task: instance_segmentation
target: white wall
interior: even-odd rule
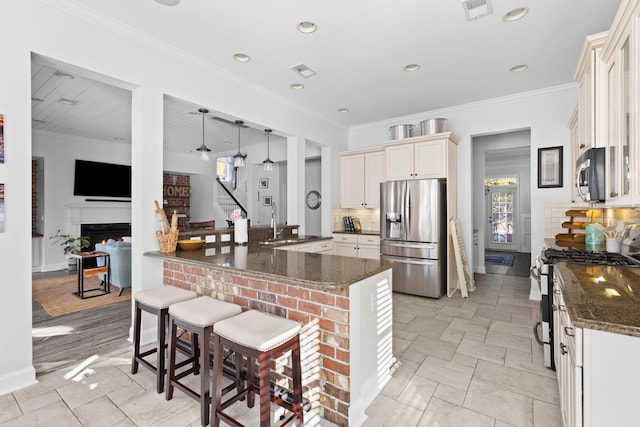
[[[563,202],[570,201],[571,194],[570,181],[570,156],[564,155],[563,174],[564,188],[537,189],[537,167],[533,162],[537,162],[537,148],[553,146],[564,146],[565,153],[570,152],[569,137],[567,122],[577,102],[577,85],[572,84],[545,90],[496,99],[403,117],[396,118],[353,128],[349,131],[349,149],[354,150],[381,146],[389,137],[388,128],[394,125],[408,123],[418,123],[422,120],[437,117],[448,118],[448,129],[461,138],[458,147],[458,206],[468,205],[473,201],[472,152],[471,142],[473,137],[515,130],[531,128],[531,158],[532,164],[530,174],[531,185],[532,249],[534,253],[542,248],[544,236],[544,203],[549,202]],[[472,235],[473,225],[472,210],[459,209],[458,216],[467,254],[472,254]]]
[[[32,142],[33,155],[44,158],[44,195],[44,217],[42,266],[41,271],[49,271],[67,267],[66,257],[59,245],[51,245],[50,237],[59,229],[64,233],[71,232],[67,228],[67,204],[83,204],[86,197],[73,196],[74,168],[76,159],[127,165],[131,165],[131,145],[107,141],[91,140],[38,131],[34,131]],[[109,177],[95,177],[95,179],[109,179]]]
[[[5,183],[6,199],[6,232],[0,234],[0,281],[4,293],[0,303],[0,323],[11,326],[0,331],[0,342],[11,343],[11,351],[0,351],[0,394],[35,382],[31,353],[31,159],[32,152],[30,84],[32,52],[116,79],[127,89],[132,90],[132,144],[130,148],[132,169],[133,291],[158,286],[162,279],[162,261],[142,256],[144,252],[158,249],[155,233],[154,200],[162,199],[163,147],[163,101],[166,94],[257,123],[266,123],[288,135],[303,135],[313,141],[337,151],[346,149],[347,133],[344,128],[303,111],[298,107],[177,51],[164,44],[157,44],[124,26],[91,13],[79,2],[67,0],[24,0],[2,3],[2,15],[7,18],[0,28],[0,36],[3,41],[3,67],[0,82],[0,110],[5,116],[6,163],[0,166],[0,182]],[[337,188],[337,175],[332,175],[332,188]]]

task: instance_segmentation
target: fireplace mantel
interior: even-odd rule
[[[90,202],[92,203],[66,204],[67,214],[67,221],[68,233],[74,235],[80,235],[80,224],[87,224],[114,223],[131,223],[131,202]]]

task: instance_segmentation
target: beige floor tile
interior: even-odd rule
[[[491,322],[491,319],[482,319],[482,318],[471,320],[455,318],[449,323],[449,328],[465,332],[465,338],[483,342]]]
[[[434,397],[436,397],[447,402],[457,405],[462,406],[466,395],[466,391],[461,390],[448,386],[444,384],[439,384],[436,389],[434,393]]]
[[[48,392],[37,396],[30,399],[22,400],[20,403],[20,407],[23,413],[28,413],[62,400],[60,396],[55,389]]]
[[[452,328],[447,328],[442,334],[439,339],[443,341],[450,342],[450,343],[459,344],[460,341],[464,338],[465,334],[463,331]]]
[[[420,364],[415,362],[400,360],[394,367],[391,378],[381,392],[381,394],[392,399],[397,399],[410,380],[414,375]]]
[[[368,417],[362,427],[416,427],[422,415],[422,411],[383,396],[378,396],[367,409],[366,413]]]
[[[552,405],[548,403],[537,400],[534,400],[533,405],[534,422],[533,427],[562,427],[563,425],[560,407],[556,405]]]
[[[474,380],[469,387],[463,407],[474,410],[493,418],[499,419],[517,426],[531,426],[533,423],[533,406],[532,399],[523,395],[499,388],[493,385],[479,382]]]
[[[431,355],[444,360],[450,360],[456,351],[457,345],[456,343],[449,342],[427,337],[420,336],[414,340],[408,348],[409,350],[427,355]]]
[[[166,401],[164,394],[157,394],[153,391],[132,398],[120,405],[120,409],[138,426],[155,426],[168,420],[173,421],[175,426],[182,426],[187,425],[199,419],[199,404],[193,399],[180,392],[174,393],[173,399]]]
[[[522,352],[511,349],[507,349],[507,355],[505,361],[505,366],[507,366],[523,370],[539,375],[556,379],[556,372],[544,366],[542,359],[538,360],[535,356],[534,358],[536,342],[534,345],[534,354],[526,352]]]
[[[10,393],[0,396],[0,423],[2,423],[20,416],[23,414],[20,407],[13,394]]]
[[[413,315],[425,317],[434,317],[437,313],[438,308],[416,304],[394,303],[393,308],[394,317],[398,313],[404,313],[404,315]],[[396,294],[394,292],[394,299]]]
[[[411,350],[408,349],[402,354],[401,359],[404,361],[410,361],[415,362],[419,364],[423,362],[427,356],[423,353]]]
[[[498,345],[487,344],[469,339],[465,337],[461,342],[458,348],[458,352],[465,355],[502,364],[505,360],[506,354],[506,348]]]
[[[533,335],[527,338],[515,335],[508,334],[506,333],[493,331],[490,329],[485,340],[486,344],[496,345],[510,349],[514,349],[519,351],[532,353]]]
[[[533,326],[534,322],[529,321],[526,325],[510,322],[502,321],[495,319],[494,320],[489,327],[489,331],[498,332],[514,335],[525,338],[533,338]]]
[[[474,357],[465,355],[460,353],[456,353],[453,357],[451,361],[459,364],[473,368],[475,368],[477,364],[478,359]]]
[[[397,337],[393,336],[393,354],[397,357],[401,356],[407,349],[410,345],[411,345],[412,341],[404,339]]]
[[[434,319],[420,316],[415,316],[417,317],[407,324],[403,329],[406,332],[414,333],[424,337],[438,338],[449,325],[448,321]]]
[[[475,313],[475,309],[469,309],[454,307],[446,306],[441,309],[436,316],[437,319],[441,319],[449,321],[454,318],[460,318],[469,320],[472,319]]]
[[[436,382],[422,378],[418,376],[414,376],[410,380],[399,396],[397,400],[411,407],[422,410],[426,408],[438,385]]]
[[[510,312],[500,312],[496,311],[495,307],[490,307],[482,306],[477,309],[473,319],[483,318],[487,319],[494,320],[509,322],[511,321],[512,315]]]
[[[124,425],[134,425],[126,416],[111,400],[104,396],[82,405],[74,409],[73,412],[84,427],[107,427],[117,423]]]
[[[115,367],[109,367],[97,370],[88,367],[84,374],[78,375],[66,385],[57,389],[58,392],[67,405],[72,409],[97,398],[108,394],[115,390],[121,388],[130,384],[130,378],[119,369]]]
[[[405,324],[409,323],[412,320],[418,315],[414,313],[402,311],[401,307],[399,307],[395,304],[394,303],[393,320],[394,323]]]
[[[462,390],[466,390],[471,380],[474,370],[473,368],[453,362],[449,362],[444,360],[429,356],[419,367],[415,374],[421,377]]]
[[[417,427],[456,427],[460,426],[469,427],[494,427],[494,419],[485,415],[474,411],[445,401],[434,397],[432,398]]]
[[[492,384],[498,387],[555,405],[559,405],[559,396],[557,382],[555,379],[495,363],[479,360],[474,375],[474,379],[488,384]]]
[[[41,427],[54,425],[57,426],[73,427],[82,425],[77,419],[73,413],[61,400],[50,405],[38,409],[34,411],[0,424],[0,426],[15,427]]]

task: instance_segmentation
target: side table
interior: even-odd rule
[[[109,285],[110,281],[110,254],[105,252],[95,251],[91,252],[82,252],[70,255],[77,260],[77,276],[78,278],[77,291],[72,294],[82,299],[104,295],[110,293]],[[105,275],[105,279],[99,287],[88,289],[84,289],[84,278],[97,276],[99,275]],[[85,268],[84,265],[85,260],[90,259],[95,259],[103,256],[104,260],[104,266]],[[84,294],[88,292],[98,292],[87,296]]]

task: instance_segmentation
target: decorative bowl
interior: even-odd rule
[[[179,248],[186,251],[189,250],[196,250],[201,249],[204,245],[205,242],[202,240],[179,240],[177,243]]]

